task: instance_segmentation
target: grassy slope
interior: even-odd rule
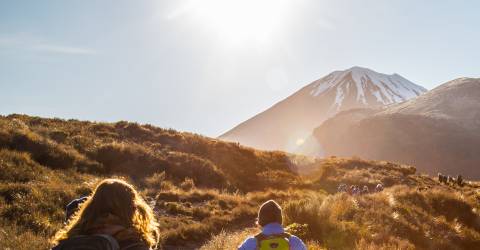
[[[253,229],[257,206],[266,199],[275,198],[284,205],[286,224],[295,223],[291,230],[310,242],[311,249],[349,249],[410,248],[415,245],[424,249],[441,248],[460,249],[480,244],[478,211],[480,196],[474,183],[462,188],[442,185],[428,177],[414,175],[414,168],[391,163],[333,158],[318,162],[309,161],[310,177],[299,177],[292,170],[299,168],[300,157],[288,156],[280,152],[263,152],[193,134],[124,122],[112,123],[95,123],[72,120],[48,119],[16,115],[0,118],[0,248],[25,249],[43,249],[48,247],[48,240],[62,225],[64,205],[73,198],[87,194],[99,179],[110,176],[122,176],[135,184],[154,208],[161,225],[163,247],[167,249],[196,248],[209,239],[212,234],[219,234],[204,245],[202,249],[217,249],[226,242],[234,247]],[[342,183],[374,186],[379,180],[387,185],[385,192],[357,197],[334,194],[336,185]]]

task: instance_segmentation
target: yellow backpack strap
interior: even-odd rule
[[[291,235],[291,234],[284,232],[285,233],[278,234],[266,235],[262,233],[260,233],[254,236],[256,240],[257,244],[257,249],[259,249],[261,245],[261,241],[272,238],[283,238],[287,240],[288,242]]]
[[[285,232],[281,234],[277,234],[273,236],[278,237],[284,238],[288,240],[289,240],[289,239],[291,236],[291,234]]]
[[[262,241],[268,238],[267,236],[262,233],[260,233],[254,236],[256,240],[257,245],[257,249],[259,249],[261,245],[260,246],[261,242]]]

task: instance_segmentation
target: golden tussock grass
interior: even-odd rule
[[[360,159],[331,158],[319,160],[290,155],[280,152],[265,152],[189,133],[126,122],[108,123],[96,123],[73,120],[49,119],[19,115],[0,117],[0,249],[46,249],[53,234],[63,226],[64,206],[73,199],[90,193],[96,182],[107,177],[122,177],[134,184],[152,207],[160,224],[161,246],[166,249],[235,249],[247,236],[255,234],[255,218],[259,204],[269,199],[276,199],[284,207],[285,225],[305,241],[310,249],[473,249],[480,244],[480,184],[471,181],[462,187],[444,185],[427,176],[415,175],[415,167],[386,162],[368,161]],[[381,182],[387,187],[383,192],[353,197],[335,190],[340,183],[372,187]],[[310,175],[302,177],[292,170],[299,170]]]

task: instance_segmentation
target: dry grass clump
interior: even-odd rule
[[[0,249],[49,249],[50,245],[45,239],[45,236],[39,235],[32,232],[22,227],[17,226],[6,221],[0,220]]]
[[[436,187],[423,191],[418,191],[405,186],[396,186],[379,193],[360,196],[352,196],[342,193],[325,197],[310,197],[305,200],[293,201],[287,204],[284,209],[287,223],[295,222],[307,224],[309,229],[308,238],[316,240],[329,249],[448,249],[473,249],[480,244],[480,217],[476,210],[478,206],[472,199],[464,197],[454,191]]]
[[[69,171],[52,170],[39,164],[31,158],[30,154],[4,149],[0,153],[0,249],[46,249],[48,245],[48,239],[62,225],[64,218],[64,206],[72,199],[89,193],[88,180],[93,181],[95,177]]]
[[[235,232],[227,233],[229,232],[224,231],[214,236],[204,245],[199,250],[208,250],[231,249],[237,249],[240,244],[246,239],[251,236],[256,234],[260,231],[256,228],[247,228],[247,229]]]
[[[28,153],[21,152],[4,149],[0,149],[0,181],[5,182],[27,182],[33,180],[38,175],[42,176],[45,173],[46,169],[38,164],[37,162],[33,161]]]
[[[20,121],[15,119],[10,122],[0,121],[0,148],[5,148],[30,153],[33,159],[40,164],[56,169],[75,168],[81,170],[100,171],[101,167],[98,163],[90,160],[85,156],[76,151],[75,149],[68,145],[60,144],[48,138],[46,138],[33,131]]]

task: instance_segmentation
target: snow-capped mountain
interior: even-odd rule
[[[365,105],[372,104],[376,105],[378,103],[385,105],[402,102],[417,96],[426,91],[423,87],[417,85],[397,74],[390,75],[382,74],[366,68],[355,67],[344,71],[336,71],[326,76],[311,84],[311,89],[310,94],[316,97],[332,91],[336,93],[335,102],[335,106],[338,111],[341,107],[344,99],[354,91],[356,92],[356,101],[360,102]],[[375,96],[375,101],[367,101],[371,96]]]
[[[262,149],[275,150],[295,151],[298,147],[305,143],[315,127],[319,126],[325,120],[344,110],[356,108],[375,108],[405,101],[424,93],[426,89],[413,83],[397,74],[390,75],[379,73],[369,69],[360,67],[353,67],[346,70],[333,72],[320,79],[309,84],[292,95],[276,104],[267,110],[242,123],[219,137],[222,139],[239,142],[242,144]]]

